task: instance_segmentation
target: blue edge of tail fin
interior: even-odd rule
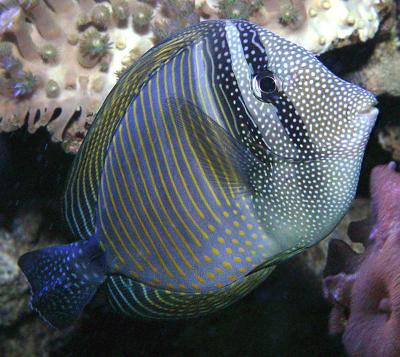
[[[87,241],[81,241],[61,246],[50,247],[27,253],[20,258],[18,264],[28,280],[31,288],[31,307],[38,312],[43,319],[52,326],[58,328],[63,328],[71,324],[79,317],[87,303],[92,299],[98,288],[105,281],[105,256],[98,243],[94,238]]]

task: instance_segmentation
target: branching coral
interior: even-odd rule
[[[371,230],[365,228],[371,227],[362,222],[354,223],[349,228],[349,236],[353,241],[362,242],[366,248],[364,254],[356,254],[346,243],[336,240],[331,241],[327,264],[325,272],[327,276],[324,280],[324,295],[333,305],[330,317],[330,333],[343,333],[343,342],[350,356],[398,357],[400,353],[400,266],[399,262],[400,248],[400,174],[395,171],[395,163],[384,166],[379,166],[373,170],[371,178],[371,190],[373,214],[372,221],[374,223]]]

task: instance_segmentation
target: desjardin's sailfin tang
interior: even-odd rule
[[[92,299],[98,288],[105,281],[105,258],[104,253],[96,241],[92,239],[61,246],[51,247],[27,253],[20,258],[18,264],[30,283],[31,289],[31,307],[37,311],[44,320],[56,328],[62,328],[68,326],[79,317],[87,303]]]

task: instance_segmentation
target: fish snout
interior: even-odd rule
[[[357,119],[362,121],[363,122],[369,123],[372,125],[374,124],[376,120],[379,113],[379,109],[374,106],[368,105],[357,114]]]

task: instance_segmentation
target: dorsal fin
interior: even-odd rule
[[[128,106],[138,94],[142,87],[153,74],[168,60],[200,38],[207,30],[209,23],[201,23],[184,30],[168,38],[150,50],[129,68],[123,74],[107,97],[99,111],[75,159],[68,181],[64,201],[65,214],[70,227],[75,236],[86,239],[95,232],[95,214],[99,185],[106,155],[114,134]]]

